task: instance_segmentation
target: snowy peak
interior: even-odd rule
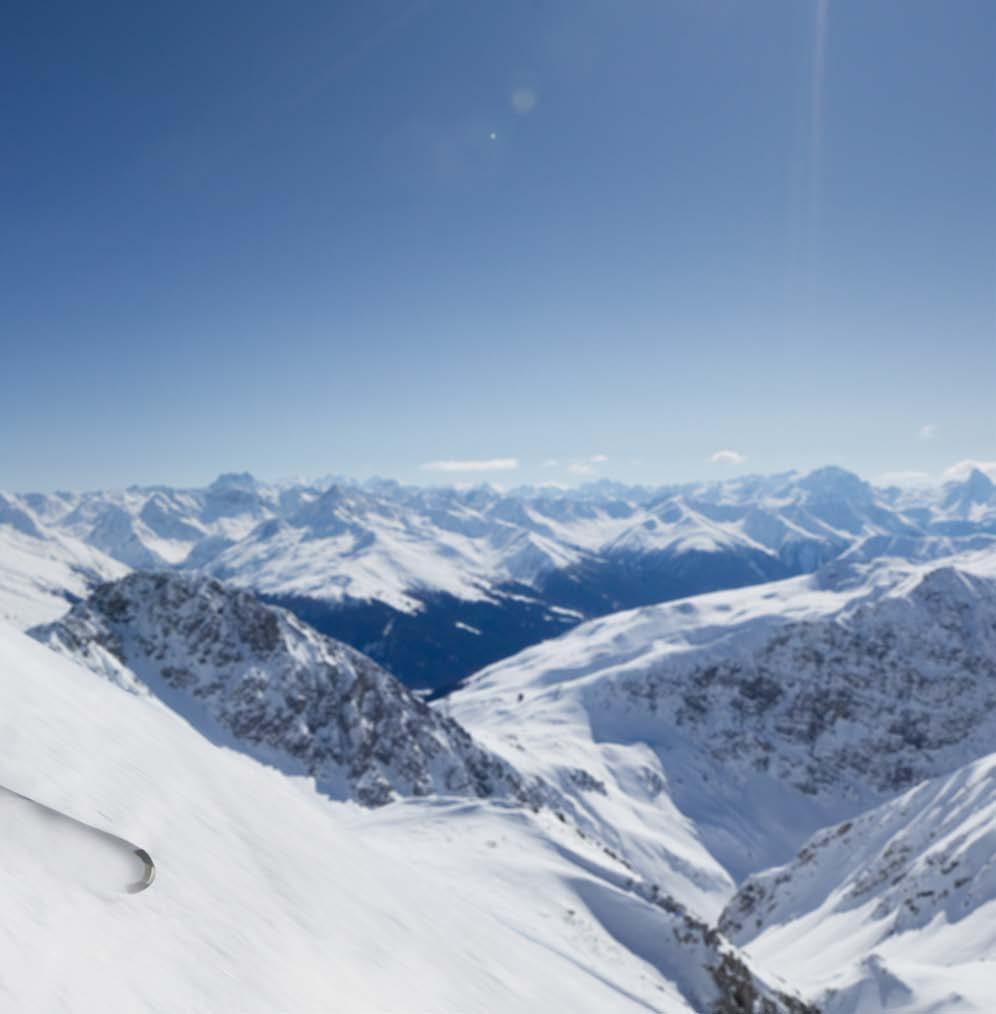
[[[996,731],[992,710],[996,684],[996,582],[948,565],[900,582],[891,596],[881,598],[872,583],[851,588],[853,600],[825,618],[778,622],[776,613],[747,625],[736,638],[705,642],[700,649],[676,640],[643,670],[613,677],[599,693],[599,716],[611,711],[658,714],[661,728],[671,725],[702,740],[714,757],[732,766],[770,774],[810,795],[892,792],[983,754]]]
[[[193,543],[204,538],[207,533],[203,526],[190,519],[189,514],[173,499],[162,493],[154,493],[143,505],[138,516],[142,523],[158,538],[168,540]]]
[[[996,500],[996,484],[981,470],[973,468],[966,479],[959,483],[952,483],[947,486],[943,504],[946,509],[954,512],[961,517],[970,516],[975,508],[986,505],[993,505]]]
[[[123,508],[116,505],[107,505],[88,535],[87,542],[130,567],[145,568],[156,568],[164,565],[165,561],[143,538],[143,523]]]
[[[990,482],[980,470],[952,488],[903,491],[875,488],[852,473],[832,466],[803,475],[791,473],[651,488],[599,482],[574,490],[417,487],[384,480],[359,483],[340,478],[267,484],[241,472],[223,475],[205,488],[136,487],[121,491],[12,497],[42,523],[136,569],[182,568],[221,578],[300,611],[327,632],[348,641],[424,689],[438,690],[568,623],[625,609],[812,572],[835,558],[859,556],[863,562],[885,556],[922,561],[996,543],[996,508]],[[490,636],[469,647],[465,638],[445,636],[458,623],[479,628],[481,603],[494,604]],[[392,632],[400,622],[407,629],[405,647]],[[533,614],[561,618],[534,621]]]
[[[798,484],[815,502],[848,502],[868,506],[874,501],[872,486],[855,474],[837,466],[827,466],[813,471],[799,480]]]
[[[238,472],[221,473],[208,487],[208,491],[212,493],[239,492],[252,494],[256,493],[260,486],[259,482],[248,471]]]
[[[314,776],[320,790],[336,798],[352,797],[367,805],[380,805],[399,795],[418,796],[434,793],[527,800],[535,794],[509,765],[487,753],[455,722],[433,711],[367,657],[306,627],[289,613],[262,605],[248,592],[229,589],[215,580],[180,575],[137,573],[101,587],[60,621],[31,631],[36,639],[128,689],[155,694],[211,739],[244,751],[287,772]]]

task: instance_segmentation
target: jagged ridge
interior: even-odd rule
[[[60,621],[31,630],[36,639],[130,689],[149,688],[213,739],[226,741],[288,771],[313,776],[323,790],[336,797],[350,796],[367,805],[379,806],[397,795],[454,794],[540,802],[543,790],[524,781],[509,764],[480,747],[457,722],[432,710],[378,665],[355,650],[316,633],[287,612],[261,604],[251,593],[226,587],[212,579],[182,575],[136,573],[116,582],[104,584]]]

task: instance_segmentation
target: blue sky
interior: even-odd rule
[[[0,487],[17,489],[204,482],[220,471],[247,468],[265,477],[336,472],[420,480],[578,481],[587,474],[651,482],[837,463],[871,476],[911,470],[936,475],[957,459],[996,460],[996,6],[989,0],[643,0],[242,3],[34,4],[7,15],[0,53],[5,112],[0,163],[0,352]],[[504,470],[423,469],[436,462],[501,462]]]

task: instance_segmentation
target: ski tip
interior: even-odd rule
[[[145,890],[152,884],[155,879],[156,873],[156,867],[151,857],[147,851],[141,848],[134,848],[134,853],[143,863],[145,868],[142,879],[128,886],[128,893],[138,893]]]

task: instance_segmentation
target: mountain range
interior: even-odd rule
[[[521,932],[536,939],[530,920],[553,883],[572,885],[562,949],[622,947],[627,957],[612,978],[624,1009],[716,1011],[987,1011],[989,966],[996,944],[985,932],[994,899],[989,871],[996,813],[989,799],[996,704],[996,552],[977,534],[888,537],[888,553],[868,552],[868,535],[809,574],[614,612],[510,656],[476,673],[431,707],[374,662],[243,589],[184,569],[138,572],[100,585],[56,622],[31,629],[33,638],[169,720],[337,805],[362,805],[342,833],[358,841],[371,830],[381,854],[427,863],[434,876],[457,877],[461,896],[479,890],[474,849],[483,848],[492,889],[474,902],[486,912],[511,911]],[[653,969],[648,980],[629,977],[633,956]],[[476,983],[481,969],[471,961],[467,981]]]
[[[20,552],[44,553],[57,562],[58,574],[30,589],[0,562],[0,587],[18,588],[17,606],[9,594],[0,606],[21,627],[58,616],[60,594],[71,601],[86,587],[130,569],[190,571],[251,589],[273,604],[287,607],[315,628],[368,654],[414,688],[443,693],[473,671],[597,616],[644,605],[810,573],[830,560],[887,557],[926,560],[996,544],[996,487],[981,470],[937,488],[875,487],[843,469],[830,467],[811,472],[651,488],[600,482],[574,489],[526,488],[503,492],[484,485],[470,489],[409,487],[388,480],[263,483],[246,474],[225,474],[206,488],[139,487],[107,492],[6,495],[0,521],[0,538],[17,540]]]

